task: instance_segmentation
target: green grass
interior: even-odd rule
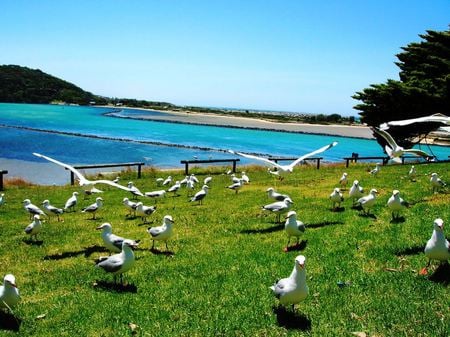
[[[158,210],[148,219],[158,226],[167,213],[175,219],[175,238],[168,243],[173,255],[155,254],[149,251],[151,241],[140,218],[128,219],[121,201],[128,194],[119,190],[106,190],[102,196],[106,203],[95,221],[79,211],[63,215],[64,222],[58,223],[55,218],[45,222],[40,237],[42,245],[29,244],[23,230],[30,222],[22,204],[23,199],[29,198],[37,205],[47,198],[53,204],[62,206],[76,187],[9,186],[5,192],[7,203],[0,207],[0,234],[1,278],[7,273],[15,274],[22,298],[14,313],[20,324],[4,313],[0,318],[0,335],[17,335],[10,325],[17,325],[21,336],[132,336],[129,322],[139,325],[134,334],[138,336],[351,336],[351,332],[360,331],[370,336],[448,336],[450,295],[448,286],[449,274],[434,281],[435,274],[420,276],[417,272],[427,263],[422,249],[431,235],[433,219],[440,216],[446,222],[448,235],[450,193],[431,194],[428,173],[437,172],[449,182],[450,164],[417,165],[420,176],[414,184],[405,177],[409,166],[384,166],[378,178],[369,177],[365,165],[356,165],[346,168],[340,165],[324,166],[319,170],[309,167],[300,167],[282,182],[276,182],[261,168],[252,166],[245,169],[252,181],[237,194],[225,188],[231,181],[219,168],[195,169],[199,178],[213,174],[210,193],[200,207],[189,203],[184,188],[180,197],[169,197],[157,202]],[[94,259],[103,254],[100,233],[94,229],[103,222],[111,222],[115,234],[142,240],[134,268],[124,275],[128,287],[112,288],[104,285],[113,278],[94,266]],[[293,209],[307,226],[302,251],[282,252],[287,240],[281,225],[274,223],[275,217],[260,210],[260,206],[269,202],[264,190],[271,186],[290,195],[295,202]],[[346,198],[343,212],[332,212],[328,196],[344,171],[348,172],[350,182],[357,178],[366,190],[377,188],[380,193],[373,217],[361,217]],[[307,278],[310,291],[309,297],[296,307],[295,313],[281,310],[269,287],[277,279],[288,276],[292,269],[294,259],[299,253],[307,256]],[[386,203],[393,189],[399,189],[403,198],[414,204],[404,212],[405,222],[393,223]],[[155,176],[166,177],[168,172],[146,171],[143,179],[136,179],[131,172],[124,173],[123,181],[133,180],[142,191],[156,190]],[[85,201],[80,194],[81,206],[93,202],[94,198]],[[338,288],[338,281],[349,282],[348,286]],[[170,172],[177,178],[182,178],[182,171]],[[154,204],[152,200],[143,199],[146,205]]]

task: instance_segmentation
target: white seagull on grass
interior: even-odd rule
[[[277,172],[282,173],[292,173],[295,166],[303,160],[307,158],[323,152],[333,147],[339,143],[335,142],[320,148],[312,152],[306,154],[298,158],[294,161],[287,165],[281,165],[277,163],[266,158],[234,151],[229,149],[228,152],[234,154],[245,157],[245,158],[252,159],[264,162],[264,163],[268,164],[277,169]]]
[[[166,250],[168,250],[167,242],[173,235],[173,229],[172,227],[174,222],[171,216],[170,215],[166,215],[163,219],[163,223],[161,226],[153,227],[149,227],[147,231],[150,235],[153,242],[151,249],[154,250],[155,240],[161,241],[164,241],[166,246]]]
[[[64,207],[64,211],[66,212],[70,209],[72,209],[74,211],[75,211],[75,207],[77,203],[77,197],[79,193],[75,191],[76,192],[73,192],[71,197],[67,200]]]
[[[116,183],[110,180],[89,180],[85,177],[76,169],[72,166],[64,163],[44,155],[37,153],[32,154],[36,156],[47,160],[65,168],[71,171],[77,176],[80,186],[84,187],[85,190],[90,190],[97,184],[105,184],[117,188],[128,191],[130,191],[130,189],[126,187]]]
[[[444,223],[442,219],[438,218],[434,220],[434,227],[433,232],[431,237],[428,241],[425,247],[425,255],[429,260],[427,266],[421,270],[420,274],[425,275],[427,274],[427,270],[432,260],[437,260],[443,262],[450,260],[450,243],[446,239],[443,231]]]
[[[3,284],[0,288],[0,308],[8,308],[12,313],[12,308],[17,305],[20,299],[19,291],[17,287],[15,277],[11,274],[6,274],[3,280]]]
[[[129,200],[130,199],[126,197],[124,198],[123,199],[122,203],[129,211],[129,213],[125,216],[130,216],[133,212],[135,216],[136,215],[137,203]]]
[[[127,186],[129,190],[130,194],[131,192],[136,199],[139,196],[144,196],[144,194],[136,187],[132,181],[130,181]]]
[[[363,212],[367,215],[368,215],[371,208],[375,205],[376,197],[376,196],[378,192],[376,189],[371,189],[368,195],[364,196],[359,199],[358,198],[357,204],[359,204],[362,208]]]
[[[342,201],[343,202],[344,200],[343,195],[340,190],[340,188],[334,188],[333,192],[330,194],[329,199],[331,200],[332,204],[332,208],[333,210],[337,210],[340,206]]]
[[[26,227],[24,231],[26,234],[30,235],[30,238],[33,239],[37,240],[37,236],[39,233],[41,229],[42,225],[39,214],[38,216],[36,213],[33,218],[33,222]]]
[[[430,183],[432,187],[432,192],[437,192],[442,188],[446,186],[446,183],[439,177],[437,173],[433,173],[431,174]]]
[[[354,180],[353,184],[349,190],[349,197],[353,199],[353,204],[355,204],[355,201],[363,196],[364,191],[363,187],[359,185],[359,181],[358,180]]]
[[[289,198],[290,197],[286,194],[282,194],[275,191],[274,188],[270,187],[265,191],[268,193],[268,197],[278,201],[282,201],[287,198]]]
[[[399,190],[393,190],[392,195],[388,200],[387,205],[390,210],[391,210],[392,214],[392,219],[395,220],[399,219],[401,210],[408,207],[410,205],[404,199],[400,197],[400,193]]]
[[[41,215],[46,216],[46,215],[40,208],[35,205],[31,203],[30,199],[25,199],[23,202],[24,207],[27,212],[29,212],[30,216],[30,220],[33,216],[34,215]]]
[[[122,284],[122,274],[129,270],[133,267],[135,261],[135,257],[132,248],[134,244],[129,240],[124,240],[122,243],[121,252],[118,254],[112,255],[108,257],[100,257],[96,262],[96,267],[102,268],[105,272],[112,273],[114,277],[114,283],[116,283],[116,276],[119,275]]]
[[[56,207],[50,204],[49,200],[44,200],[42,204],[45,209],[50,213],[48,214],[52,213],[56,215],[57,217],[58,223],[60,220],[60,215],[62,215],[64,211],[63,209],[59,208]]]
[[[203,200],[206,196],[208,192],[209,188],[209,186],[207,185],[203,185],[202,189],[195,194],[190,200],[190,202],[193,202],[198,201],[199,204],[202,204]]]
[[[275,202],[261,207],[264,211],[265,210],[273,212],[278,214],[277,217],[277,222],[280,222],[280,213],[289,209],[293,203],[293,202],[290,198],[286,198],[282,201]]]
[[[286,218],[285,227],[285,231],[288,237],[288,241],[285,249],[284,250],[286,253],[289,249],[289,245],[291,237],[293,236],[297,238],[296,246],[300,245],[299,244],[299,237],[304,233],[306,228],[303,222],[297,220],[297,215],[295,211],[289,211],[287,214]]]
[[[93,215],[92,219],[95,219],[96,213],[103,205],[103,200],[101,197],[97,197],[96,200],[96,202],[84,208],[83,208],[81,212],[86,213],[84,212],[92,213]]]
[[[122,244],[124,240],[126,240],[130,241],[130,247],[136,249],[139,244],[139,240],[129,240],[119,236],[112,234],[112,227],[110,223],[103,223],[102,225],[96,228],[96,230],[100,230],[102,231],[101,236],[105,246],[109,251],[115,253],[119,253],[122,249]]]
[[[300,255],[295,258],[295,264],[292,272],[289,277],[277,281],[274,285],[270,287],[276,296],[279,300],[280,304],[285,305],[291,305],[294,310],[294,305],[299,303],[305,299],[308,295],[309,289],[306,283],[306,271],[305,267],[306,259],[304,255]]]
[[[143,203],[142,202],[138,202],[136,206],[136,214],[139,216],[141,216],[143,222],[146,223],[146,221],[147,217],[156,211],[156,206],[149,206],[143,205]]]
[[[418,156],[426,158],[432,157],[427,153],[418,149],[405,149],[397,144],[391,135],[387,132],[383,130],[374,127],[372,129],[375,133],[384,138],[387,143],[385,150],[388,155],[393,162],[401,163],[402,161],[400,157],[405,154],[409,153]]]

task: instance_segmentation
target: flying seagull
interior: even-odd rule
[[[89,180],[85,177],[76,169],[73,166],[66,164],[54,159],[44,155],[38,153],[34,153],[32,154],[36,156],[47,160],[65,168],[69,170],[74,173],[77,177],[79,181],[79,185],[84,187],[86,190],[86,186],[91,187],[92,187],[96,184],[104,184],[130,192],[130,188],[125,187],[110,180]]]
[[[383,138],[387,143],[385,150],[391,160],[398,163],[402,162],[400,157],[405,154],[408,153],[426,158],[432,157],[427,153],[418,149],[405,149],[397,144],[391,135],[387,132],[375,127],[371,129],[377,134]]]
[[[391,126],[404,126],[416,123],[430,122],[441,123],[448,125],[450,125],[450,117],[437,115],[429,115],[431,116],[427,116],[416,118],[403,120],[391,121],[384,123],[380,125],[380,128],[384,130],[388,129]]]
[[[307,158],[323,152],[333,147],[339,143],[334,142],[329,144],[314,151],[306,154],[298,158],[289,164],[287,165],[281,165],[277,163],[266,158],[234,151],[232,150],[228,150],[229,153],[235,154],[250,159],[261,161],[265,163],[270,165],[275,168],[281,173],[292,173],[295,166],[303,160]]]

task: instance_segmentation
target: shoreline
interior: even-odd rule
[[[263,118],[249,118],[237,116],[229,116],[218,114],[210,114],[194,112],[185,112],[169,110],[163,111],[152,109],[129,107],[124,106],[119,109],[128,109],[140,111],[155,111],[164,113],[167,116],[153,116],[144,114],[133,116],[119,116],[116,111],[104,113],[109,117],[166,122],[201,125],[260,130],[299,133],[334,136],[369,139],[375,139],[369,127],[365,126],[358,126],[331,124],[330,125],[287,122],[286,123],[270,121]],[[117,108],[110,106],[100,106],[104,108]]]

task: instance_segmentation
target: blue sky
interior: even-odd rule
[[[0,64],[16,64],[38,69],[73,83],[96,94],[113,97],[122,97],[162,101],[183,105],[229,107],[329,114],[357,115],[353,107],[357,102],[350,96],[374,83],[383,83],[389,78],[398,79],[398,68],[394,63],[401,47],[420,40],[419,35],[428,30],[447,30],[449,24],[450,0],[342,0],[338,1],[272,0],[265,1],[203,0],[159,0],[51,1],[0,0]]]

